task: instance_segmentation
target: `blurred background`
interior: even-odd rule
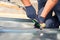
[[[0,2],[0,17],[4,17],[15,18],[27,18],[26,13],[21,7],[19,9],[19,6],[25,7],[24,6],[21,1],[22,0],[0,0],[0,1],[4,1],[5,2]],[[37,4],[37,0],[30,0],[32,4],[36,10],[37,12],[38,7],[37,6],[38,2]],[[3,5],[2,6],[2,4],[3,4]],[[12,6],[13,6],[13,7],[12,8]],[[7,11],[6,12],[6,10],[7,10]]]

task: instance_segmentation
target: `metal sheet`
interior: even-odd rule
[[[5,29],[2,32],[0,32],[0,39],[2,39],[2,40],[58,40],[59,39],[60,40],[60,38],[59,35],[60,35],[60,33],[59,34],[57,30],[52,29],[50,30],[50,29],[38,30],[38,29],[19,29],[19,31],[17,29],[15,30],[14,28],[13,30],[11,29],[10,31],[7,29],[8,31],[6,31]],[[17,30],[17,31],[16,30]],[[48,31],[47,30],[48,30]],[[18,33],[17,33],[18,32]]]
[[[32,28],[33,27],[33,23],[32,22],[28,22],[26,23],[26,21],[25,22],[22,21],[22,22],[20,22],[22,20],[16,21],[17,19],[15,19],[13,20],[13,19],[9,19],[8,20],[3,18],[3,20],[2,19],[0,19],[0,30],[1,32],[0,32],[0,38],[1,40],[60,40],[60,37],[59,36],[60,36],[60,31],[58,29],[43,29],[43,30],[40,30],[40,29],[34,29]],[[30,26],[31,28],[29,29],[24,28],[24,27],[27,27],[28,28]],[[15,27],[14,27],[11,24],[15,25]],[[16,25],[18,25],[17,27]],[[23,27],[22,29],[21,27]],[[18,26],[20,26],[18,27]],[[15,21],[14,20],[15,20]],[[29,23],[30,23],[30,24]],[[19,25],[18,24],[19,24]],[[22,24],[23,24],[23,25]],[[25,24],[25,25],[24,25]],[[29,24],[29,25],[28,24]],[[21,25],[22,25],[22,26]],[[27,25],[27,26],[26,26]],[[18,33],[17,33],[18,32]]]

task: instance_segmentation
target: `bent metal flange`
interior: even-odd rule
[[[21,29],[17,30],[13,29],[0,29],[0,32],[12,33],[34,33],[40,31],[39,29]]]
[[[58,33],[58,29],[53,30],[55,29],[43,29],[43,30],[31,28],[29,29],[25,28],[27,29],[14,29],[6,28],[2,28],[1,30],[0,28],[0,32],[4,32],[13,33],[36,33],[37,32],[42,33],[40,32],[45,33]]]

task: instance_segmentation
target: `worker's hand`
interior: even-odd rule
[[[38,21],[40,24],[40,28],[45,28],[46,26],[46,24],[44,22],[45,20],[46,19],[40,16],[38,16]]]

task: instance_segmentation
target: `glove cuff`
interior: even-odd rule
[[[32,5],[30,6],[25,6],[25,8],[27,8],[34,7]]]
[[[43,17],[39,16],[38,17],[38,21],[39,23],[43,23],[45,20]]]

